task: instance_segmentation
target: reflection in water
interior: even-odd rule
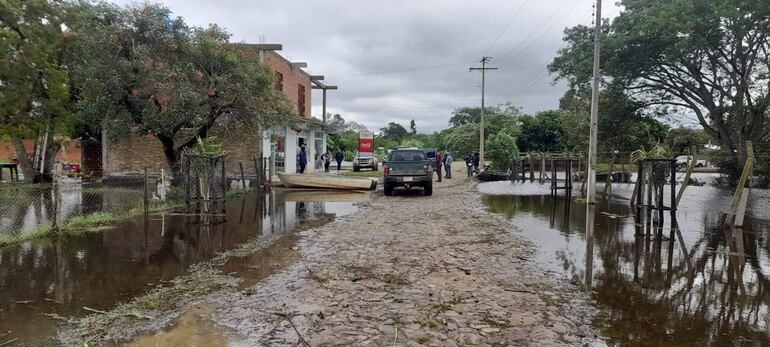
[[[586,272],[584,280],[586,289],[592,288],[593,272],[593,260],[594,238],[595,216],[595,204],[586,204],[586,215],[585,238],[586,249],[585,262],[585,270]],[[570,202],[566,202],[565,211],[569,211]],[[568,220],[568,212],[564,220]]]
[[[0,249],[0,332],[12,331],[9,338],[20,338],[19,342],[31,345],[50,345],[56,342],[51,340],[56,320],[40,317],[44,313],[53,313],[64,316],[82,314],[82,306],[100,309],[106,309],[147,291],[152,286],[164,283],[183,273],[188,266],[210,258],[220,251],[231,248],[252,238],[288,233],[305,221],[324,219],[355,212],[353,203],[339,202],[332,203],[292,201],[285,199],[283,192],[274,192],[263,194],[249,194],[241,198],[229,199],[225,218],[215,221],[175,214],[165,215],[151,215],[148,219],[140,218],[129,221],[113,229],[76,238],[49,239],[32,241]]]
[[[770,229],[767,212],[755,211],[742,230],[724,230],[721,226],[719,213],[714,212],[714,201],[725,201],[718,191],[691,187],[693,195],[686,198],[675,217],[636,219],[627,201],[599,201],[594,214],[589,209],[575,208],[562,199],[553,199],[548,196],[485,196],[484,201],[490,210],[515,219],[515,224],[540,246],[539,261],[564,273],[590,290],[601,307],[606,309],[606,324],[601,324],[603,332],[611,342],[635,345],[712,345],[743,344],[770,345],[768,306],[770,302],[770,288],[766,272],[770,271],[770,243],[765,236]],[[589,219],[593,214],[595,220],[592,224]]]

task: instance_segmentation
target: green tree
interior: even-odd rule
[[[666,137],[667,126],[656,119],[657,113],[652,113],[644,108],[643,104],[628,97],[623,87],[617,84],[611,84],[604,90],[600,91],[598,128],[599,150],[605,152],[610,152],[616,150],[623,152],[629,152],[639,149],[650,149],[650,146],[662,141]],[[590,94],[587,89],[569,89],[560,100],[560,108],[564,113],[565,149],[571,151],[578,151],[587,152],[588,148],[590,99]]]
[[[401,142],[401,146],[412,147],[420,148],[424,148],[426,147],[424,142],[417,138],[407,138]]]
[[[41,169],[44,174],[48,174],[53,166],[54,158],[60,147],[54,138],[56,134],[65,131],[68,124],[69,109],[67,104],[70,97],[65,57],[65,42],[62,30],[63,18],[63,6],[58,2],[43,0],[7,0],[0,2],[0,49],[4,54],[0,64],[0,135],[11,139],[24,176],[27,181],[39,180]],[[35,148],[39,149],[38,156],[46,161],[33,162],[23,145],[23,139],[38,139],[42,136],[43,141],[35,141]]]
[[[491,170],[507,172],[509,168],[516,164],[519,158],[519,150],[516,143],[516,139],[509,135],[503,132],[496,135],[486,140],[485,147],[486,151],[485,156],[491,160]]]
[[[390,122],[387,126],[381,129],[382,137],[395,141],[399,143],[401,142],[403,138],[407,136],[408,132],[403,126],[399,124],[394,122]]]
[[[698,151],[702,150],[704,146],[708,143],[710,137],[703,132],[702,130],[682,127],[672,129],[669,131],[665,139],[665,144],[671,148],[676,153],[689,153],[689,151],[693,146]]]
[[[162,145],[166,160],[174,172],[179,172],[179,159],[182,152],[196,143],[196,138],[206,138],[213,127],[232,133],[252,132],[277,123],[293,112],[285,98],[273,88],[272,75],[268,68],[258,63],[257,53],[245,46],[230,44],[228,33],[215,25],[204,28],[190,28],[179,18],[172,18],[169,10],[159,5],[144,4],[112,9],[113,18],[109,26],[98,31],[92,30],[79,33],[78,38],[84,53],[80,62],[81,74],[86,76],[79,104],[81,115],[87,118],[104,117],[103,122],[111,136],[124,136],[133,133],[154,135]]]
[[[476,123],[468,123],[451,129],[446,135],[445,137],[443,149],[448,150],[453,153],[454,153],[457,158],[479,151],[479,133],[480,125]]]
[[[563,151],[565,147],[564,139],[565,135],[563,120],[564,115],[558,111],[543,111],[533,116],[523,116],[519,117],[521,124],[520,134],[516,141],[519,149],[525,152],[536,151],[546,152],[547,151],[554,152]]]
[[[332,116],[327,118],[327,125],[331,131],[344,131],[345,127],[345,119],[339,114],[335,114]]]
[[[449,125],[453,128],[472,123],[480,123],[480,119],[481,107],[463,107],[454,110],[449,120]],[[519,108],[514,106],[510,103],[506,103],[495,106],[485,106],[485,120],[494,115],[504,115],[514,117],[520,114]]]
[[[610,23],[605,23],[603,29],[602,71],[606,79],[622,84],[645,108],[673,108],[694,116],[707,134],[720,144],[722,153],[732,167],[740,167],[745,159],[745,141],[760,141],[769,132],[770,80],[770,41],[767,36],[770,29],[770,7],[763,1],[741,0],[686,1],[622,0],[619,5],[625,9]],[[585,89],[590,79],[591,30],[583,25],[565,30],[566,48],[562,49],[549,67],[561,79],[566,79],[573,88]]]

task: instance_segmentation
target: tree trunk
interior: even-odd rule
[[[179,186],[184,182],[181,171],[181,166],[179,160],[179,152],[175,147],[173,138],[165,136],[156,136],[161,143],[163,147],[163,151],[168,165],[171,171],[171,174],[173,178],[171,182],[172,186]]]
[[[44,167],[43,174],[48,177],[52,177],[52,173],[54,172],[54,168],[56,156],[61,148],[61,145],[51,140],[48,144],[45,150],[45,162],[43,163]]]
[[[34,182],[38,174],[35,172],[32,161],[29,157],[29,155],[24,147],[22,139],[16,136],[12,137],[12,142],[13,142],[17,160],[23,174],[25,182],[30,183]]]

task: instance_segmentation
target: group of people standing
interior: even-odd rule
[[[450,152],[446,152],[442,157],[441,151],[436,151],[436,170],[438,177],[438,182],[442,182],[442,169],[445,170],[444,178],[451,179],[451,165],[453,158]],[[467,177],[471,177],[475,174],[479,172],[480,157],[478,151],[472,155],[467,155],[463,158],[466,165],[467,173]]]
[[[471,177],[479,172],[480,158],[479,154],[480,153],[476,152],[472,155],[467,155],[463,158],[466,164],[467,172],[467,177]]]
[[[328,149],[325,153],[320,156],[316,153],[314,160],[316,170],[320,170],[322,166],[327,174],[330,170],[330,167],[332,159],[332,155]],[[305,172],[308,161],[305,145],[301,145],[300,150],[297,156],[297,173],[303,174]],[[340,150],[333,156],[337,164],[337,168],[338,172],[341,168],[341,165],[344,159],[344,153]]]

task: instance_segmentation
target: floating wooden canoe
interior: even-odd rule
[[[288,187],[318,188],[327,189],[360,190],[372,190],[376,188],[377,180],[373,178],[360,178],[336,176],[324,175],[285,174],[284,174],[278,174],[279,178],[284,185]]]

